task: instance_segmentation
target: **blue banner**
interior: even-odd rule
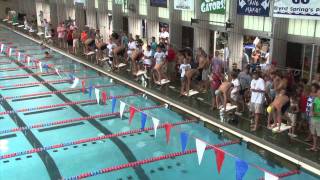
[[[114,113],[116,104],[116,98],[114,97],[112,97],[112,113]]]
[[[150,0],[150,6],[160,7],[167,8],[167,0]]]
[[[260,16],[269,16],[270,6],[270,0],[237,0],[237,14],[243,15]]]

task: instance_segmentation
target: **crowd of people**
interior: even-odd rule
[[[308,134],[306,141],[312,141],[312,147],[307,150],[317,151],[317,137],[320,136],[320,74],[315,75],[312,82],[301,78],[300,74],[288,69],[285,70],[278,68],[276,63],[265,63],[267,56],[263,56],[257,49],[250,55],[243,53],[248,62],[242,65],[240,70],[238,64],[234,63],[230,69],[223,60],[221,52],[217,51],[211,56],[206,53],[202,48],[198,48],[195,52],[190,48],[184,48],[180,50],[175,50],[169,41],[167,36],[158,38],[152,37],[151,41],[146,43],[138,36],[133,37],[133,34],[120,33],[113,33],[108,37],[103,37],[98,30],[94,30],[87,27],[83,30],[79,30],[72,21],[64,22],[60,23],[57,28],[50,28],[46,25],[48,22],[44,21],[45,31],[60,48],[64,48],[75,55],[86,54],[92,52],[95,56],[96,61],[92,62],[114,71],[129,70],[133,76],[137,77],[141,75],[160,85],[163,79],[176,83],[180,81],[180,96],[188,96],[191,89],[196,90],[201,93],[211,92],[212,106],[212,110],[217,109],[221,111],[227,111],[228,104],[236,106],[236,113],[240,115],[248,111],[251,119],[251,131],[257,131],[262,125],[277,132],[282,132],[282,124],[285,122],[290,127],[288,135],[293,138],[301,135]],[[120,64],[126,65],[126,68],[121,68]]]

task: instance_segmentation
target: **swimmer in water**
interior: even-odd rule
[[[45,58],[48,59],[53,57],[53,55],[51,55],[48,51],[44,51],[46,52],[43,54],[45,54]]]

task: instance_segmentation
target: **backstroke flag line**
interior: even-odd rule
[[[199,166],[200,165],[203,157],[204,152],[206,147],[206,143],[196,138],[195,139],[196,143],[196,147],[198,159]]]

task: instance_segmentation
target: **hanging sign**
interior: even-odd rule
[[[159,7],[167,8],[167,0],[150,0],[150,6]]]
[[[194,0],[174,0],[174,9],[177,10],[181,10],[194,11]]]
[[[201,2],[200,9],[202,13],[208,13],[221,14],[225,14],[226,10],[226,1],[224,0],[201,0]]]
[[[318,0],[278,0],[274,2],[274,7],[273,16],[275,17],[288,18],[309,19],[320,19],[320,1]]]
[[[237,1],[237,14],[243,15],[260,16],[269,16],[270,6],[270,0],[241,0]]]

